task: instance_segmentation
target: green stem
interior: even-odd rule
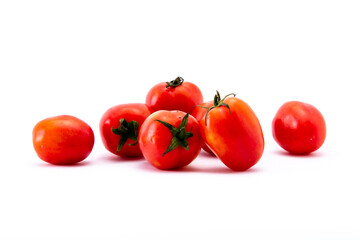
[[[175,149],[180,145],[181,146],[186,150],[190,149],[188,144],[187,139],[193,136],[193,135],[192,131],[188,132],[185,131],[186,127],[188,121],[189,113],[187,113],[182,120],[179,127],[177,128],[170,124],[161,120],[153,120],[159,122],[169,129],[173,135],[172,139],[170,143],[165,152],[164,152],[162,156],[164,157],[167,153]]]
[[[213,109],[222,106],[224,106],[228,108],[230,112],[231,114],[231,112],[230,108],[228,104],[224,103],[224,100],[228,97],[232,95],[235,97],[237,95],[233,93],[228,94],[222,99],[221,100],[220,94],[216,89],[216,95],[214,97],[214,105],[210,107],[205,107],[201,106],[199,107],[206,108],[207,110],[205,116],[205,127],[207,124],[207,119],[208,113]]]
[[[125,144],[126,142],[129,138],[135,142],[131,144],[127,144],[133,146],[138,144],[138,136],[139,124],[138,122],[133,120],[129,122],[128,122],[123,118],[121,119],[120,120],[120,126],[117,128],[111,128],[112,132],[117,135],[120,135],[120,138],[119,143],[117,147],[117,152],[119,152]]]

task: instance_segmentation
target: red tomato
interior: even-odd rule
[[[206,107],[207,108],[209,108],[214,105],[213,102],[214,101],[208,101],[210,102],[203,103],[199,105],[197,105],[194,109],[191,114],[193,116],[197,119],[198,122],[200,122],[206,113],[207,111]],[[211,150],[205,143],[206,142],[202,141],[202,149],[212,155],[214,155],[214,154]],[[205,106],[206,108],[204,108]]]
[[[308,154],[320,148],[325,141],[326,133],[326,128],[325,121],[321,113],[312,105],[296,101],[291,101],[282,105],[273,119],[272,126],[273,137],[280,146],[287,151],[294,154]]]
[[[100,132],[102,141],[106,149],[116,155],[123,157],[137,157],[142,156],[138,143],[138,134],[140,127],[145,120],[150,114],[149,108],[144,104],[136,103],[131,104],[123,104],[115,106],[107,110],[103,115],[100,121]]]
[[[33,144],[36,152],[40,159],[52,164],[61,165],[67,165],[74,164],[83,160],[91,153],[94,143],[94,134],[90,126],[83,121],[75,117],[67,115],[63,115],[45,119],[36,124],[33,130]]]
[[[140,148],[148,162],[157,168],[165,170],[166,169],[172,169],[184,167],[192,162],[198,155],[201,149],[201,140],[198,121],[194,117],[181,111],[166,111],[158,111],[150,115],[145,121],[140,129],[139,138],[139,142]]]
[[[201,92],[199,88],[194,84],[190,82],[185,82],[180,76],[174,80],[170,82],[166,82],[160,83],[151,88],[146,97],[146,103],[150,108],[152,112],[160,110],[178,110],[183,111],[187,113],[191,113],[194,107],[199,104],[203,103],[203,97]]]
[[[257,163],[263,154],[264,146],[264,140],[261,126],[257,117],[250,107],[243,101],[234,97],[225,98],[221,100],[218,92],[214,99],[214,106],[210,107],[208,112],[200,122],[200,126],[201,134],[206,144],[225,165],[235,171],[243,171],[248,169]]]

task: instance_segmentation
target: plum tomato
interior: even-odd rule
[[[147,117],[151,114],[149,108],[145,104],[137,103],[132,103],[128,104],[122,104],[112,107],[105,112],[102,117],[100,121],[100,132],[102,141],[106,149],[112,153],[119,156],[124,157],[138,157],[142,156],[138,143],[138,133],[141,126]]]
[[[205,115],[207,111],[206,107],[207,108],[208,108],[214,105],[213,102],[214,101],[209,101],[196,106],[192,112],[191,115],[195,117],[199,123]],[[209,147],[205,144],[204,140],[202,140],[202,149],[208,153],[214,156],[214,154]]]
[[[201,141],[199,125],[196,119],[187,113],[180,111],[169,111],[161,110],[150,115],[145,121],[140,129],[139,138],[139,142],[140,148],[145,158],[150,164],[159,169],[166,170],[180,168],[190,164],[198,155],[201,149]]]
[[[213,106],[207,107],[207,111],[204,117],[200,122],[200,129],[202,137],[207,145],[212,151],[226,166],[235,171],[243,171],[248,169],[257,163],[260,159],[264,150],[264,139],[262,129],[259,120],[249,105],[237,98],[236,99],[235,94],[228,94],[225,98],[221,99],[218,91],[214,98]],[[234,95],[234,97],[227,97],[231,95]]]
[[[94,143],[94,134],[90,126],[83,121],[75,117],[67,115],[62,115],[45,119],[37,123],[33,130],[32,136],[34,148],[39,158],[49,163],[57,165],[69,165],[77,163],[85,159],[91,153]]]
[[[160,110],[177,110],[182,111],[187,113],[191,113],[196,105],[203,103],[203,97],[201,92],[199,88],[194,84],[190,82],[184,82],[184,78],[178,77],[174,80],[169,82],[163,82],[156,85],[150,89],[146,97],[146,103],[149,107],[152,112]]]
[[[326,126],[324,118],[318,109],[309,104],[297,101],[290,101],[282,105],[277,112],[272,123],[272,131],[275,141],[284,149],[290,153],[295,154],[308,154],[315,151],[321,147],[325,140],[326,134]]]

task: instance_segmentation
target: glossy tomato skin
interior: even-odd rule
[[[145,158],[150,164],[159,169],[166,170],[174,169],[183,167],[191,163],[198,155],[201,149],[201,139],[199,127],[199,124],[193,116],[189,115],[188,122],[186,126],[186,132],[192,131],[193,136],[187,139],[189,149],[187,150],[180,146],[173,150],[167,153],[163,156],[171,141],[173,136],[169,129],[155,120],[162,120],[172,125],[177,128],[186,114],[181,111],[169,111],[161,110],[150,115],[145,121],[140,129],[139,138],[139,144]]]
[[[209,107],[214,106],[213,101],[209,101],[201,104],[195,107],[191,114],[191,115],[195,117],[198,122],[200,123],[203,117],[205,116],[207,109],[203,108],[202,107]],[[205,143],[203,139],[202,141],[202,149],[208,153],[212,155],[215,155],[211,150]],[[201,107],[200,107],[198,106],[203,106]]]
[[[201,134],[205,142],[208,146],[215,154],[226,166],[235,171],[245,171],[257,163],[260,159],[264,150],[264,139],[261,126],[257,117],[248,104],[238,98],[232,97],[228,97],[223,101],[230,107],[231,113],[226,106],[217,107],[209,111],[207,118],[207,122],[205,125],[205,118],[202,119],[200,123]]]
[[[324,118],[320,112],[313,106],[309,104],[297,101],[290,101],[281,106],[275,116],[272,123],[272,128],[273,136],[277,143],[284,149],[290,153],[295,154],[307,154],[317,150],[321,147],[325,140],[326,134],[326,126]]]
[[[100,132],[102,141],[106,149],[112,153],[119,156],[124,157],[141,157],[142,155],[138,144],[134,145],[128,145],[135,142],[129,138],[119,152],[117,152],[117,148],[121,137],[117,135],[112,132],[112,128],[118,128],[120,125],[120,119],[124,118],[128,122],[135,120],[139,123],[139,129],[145,120],[151,113],[147,105],[139,103],[132,103],[128,104],[122,104],[112,107],[105,112],[102,117],[100,121]]]
[[[67,115],[62,115],[44,119],[36,124],[33,130],[33,142],[34,148],[39,158],[49,163],[57,165],[69,165],[77,163],[83,160],[91,153],[94,143],[94,134],[90,126],[83,121],[75,117]]]
[[[201,92],[199,88],[194,84],[190,82],[183,82],[180,86],[174,87],[167,87],[167,83],[163,82],[158,84],[151,88],[146,97],[146,103],[153,112],[160,110],[179,110],[187,113],[191,113],[196,105],[203,103],[203,97]]]

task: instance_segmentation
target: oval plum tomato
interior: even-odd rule
[[[293,154],[307,154],[317,150],[321,147],[325,140],[326,134],[326,128],[325,121],[321,113],[313,106],[309,104],[297,101],[291,101],[282,105],[277,112],[272,123],[272,127],[273,137],[280,146],[287,151]]]
[[[213,102],[214,101],[208,101],[210,102],[203,103],[199,105],[196,106],[192,112],[191,115],[195,117],[199,123],[205,115],[207,111],[206,107],[207,108],[209,108],[214,105]],[[202,141],[202,149],[210,154],[214,156],[215,155],[211,150],[205,143],[203,139]]]
[[[139,143],[141,151],[148,162],[157,168],[163,170],[181,168],[191,163],[198,155],[201,149],[201,141],[199,125],[196,119],[192,116],[181,111],[166,111],[158,111],[150,115],[145,121],[140,129],[139,138]]]
[[[113,107],[107,110],[103,115],[100,121],[100,132],[102,141],[106,149],[112,153],[122,157],[138,157],[142,156],[138,143],[138,134],[140,127],[145,120],[151,113],[149,109],[145,104],[135,103],[129,104],[121,104]]]
[[[201,92],[199,88],[194,84],[190,82],[184,82],[184,78],[179,77],[172,81],[160,83],[151,88],[146,97],[146,103],[153,112],[160,110],[178,110],[183,111],[190,114],[195,106],[203,102],[203,97]]]
[[[223,99],[220,98],[220,94],[217,92],[214,99],[214,105],[210,107],[200,123],[201,134],[205,142],[214,153],[226,166],[235,171],[243,171],[248,169],[257,163],[263,154],[264,148],[264,139],[261,126],[257,117],[248,104],[237,98],[228,96],[233,94],[229,94]]]
[[[59,165],[67,165],[74,164],[83,160],[91,153],[94,143],[94,134],[90,126],[83,121],[75,117],[67,115],[62,115],[45,119],[37,123],[33,130],[33,144],[36,152],[40,159],[52,164]]]

